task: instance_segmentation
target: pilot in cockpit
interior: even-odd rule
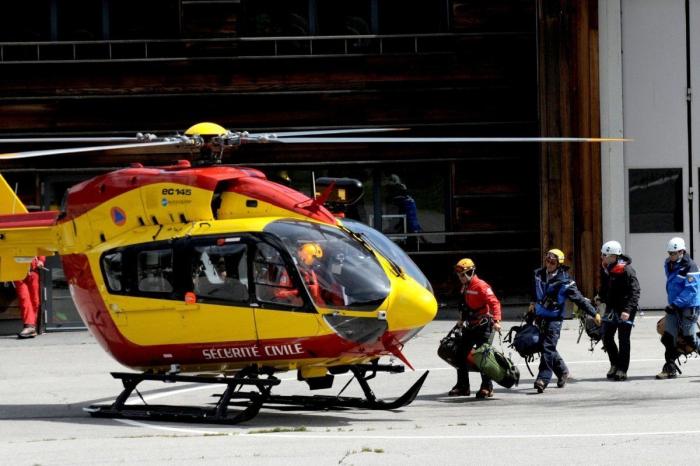
[[[323,250],[319,244],[314,242],[301,244],[296,252],[299,265],[299,270],[300,274],[306,283],[312,298],[317,305],[326,305],[325,301],[321,295],[321,288],[319,284],[318,277],[314,269],[317,260],[323,257]],[[299,290],[295,288],[281,288],[275,292],[276,297],[281,298],[286,298],[299,295]],[[279,286],[288,287],[291,285],[289,276],[285,273],[280,278]]]

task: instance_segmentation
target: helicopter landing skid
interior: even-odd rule
[[[113,377],[121,380],[125,388],[111,405],[92,405],[83,409],[94,417],[109,418],[125,418],[130,419],[233,424],[249,420],[256,416],[269,394],[272,386],[280,384],[280,379],[268,374],[267,380],[258,378],[256,373],[245,370],[235,377],[218,377],[192,376],[171,374],[129,373],[111,373]],[[160,381],[169,383],[180,382],[190,382],[212,384],[226,384],[227,388],[213,407],[160,405],[147,404],[138,392],[144,405],[124,404],[138,384],[145,380]],[[248,399],[242,410],[232,416],[229,410],[230,398],[244,398]],[[245,385],[254,385],[259,392],[244,392],[238,391]]]
[[[404,366],[369,364],[363,364],[346,367],[353,374],[363,391],[365,397],[341,397],[342,393],[352,380],[348,382],[338,395],[334,396],[315,395],[311,396],[296,395],[292,396],[276,395],[269,395],[264,403],[266,408],[285,410],[294,410],[298,408],[310,410],[322,410],[352,408],[380,410],[391,410],[400,408],[409,404],[414,401],[428,375],[429,371],[425,372],[404,394],[395,400],[389,402],[377,399],[367,381],[375,377],[377,372],[389,372],[394,373],[403,372]],[[239,403],[233,401],[229,404],[235,405]]]
[[[282,382],[268,371],[262,371],[268,378],[258,378],[261,373],[256,367],[246,368],[234,377],[214,377],[143,373],[112,373],[112,377],[123,380],[124,389],[112,405],[92,405],[83,409],[94,417],[183,422],[193,422],[225,424],[235,424],[255,418],[262,406],[278,409],[333,409],[354,408],[380,410],[391,410],[400,408],[409,404],[415,399],[430,371],[426,371],[400,398],[390,402],[377,399],[367,381],[375,377],[377,372],[403,372],[403,366],[371,364],[347,366],[343,370],[352,372],[364,392],[365,398],[340,396],[346,385],[337,396],[287,396],[270,394],[272,387]],[[153,405],[146,402],[137,390],[143,404],[125,404],[138,384],[145,380],[168,382],[190,382],[212,384],[224,384],[228,386],[223,393],[214,395],[219,398],[213,407],[195,406]],[[258,391],[240,391],[244,385],[253,385]],[[232,414],[229,408],[234,406],[242,408],[236,414]]]

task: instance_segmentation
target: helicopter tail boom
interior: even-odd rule
[[[24,205],[0,174],[0,281],[7,281],[22,280],[27,274],[32,259],[39,255],[51,255],[55,250],[56,239],[55,226],[59,213],[51,211],[29,213]]]

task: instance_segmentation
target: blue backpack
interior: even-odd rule
[[[525,359],[528,370],[532,376],[532,372],[529,367],[529,362],[534,361],[534,355],[542,351],[542,337],[539,327],[533,324],[523,324],[525,325],[511,327],[503,342],[510,343],[510,347],[515,349],[518,354]]]

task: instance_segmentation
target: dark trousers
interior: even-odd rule
[[[556,347],[559,339],[562,325],[562,321],[549,321],[545,320],[541,324],[543,343],[542,355],[540,361],[537,379],[542,380],[547,385],[551,380],[553,373],[559,377],[563,374],[569,372],[568,368],[560,354],[558,352]]]
[[[678,349],[678,337],[682,336],[685,341],[700,353],[700,339],[698,339],[696,334],[698,326],[697,322],[700,311],[700,307],[692,307],[683,309],[666,314],[665,332],[662,336],[661,341],[665,348],[665,355],[666,364],[663,368],[670,372],[676,372],[675,367],[675,360],[679,357],[681,353]]]
[[[615,368],[626,373],[629,367],[631,343],[630,338],[633,325],[632,321],[622,321],[617,314],[612,314],[603,321],[603,342],[604,348],[608,355],[611,366],[617,367]],[[614,337],[616,332],[618,333],[619,347],[616,345]]]
[[[463,366],[457,369],[457,377],[458,375],[457,385],[464,388],[469,388],[469,376],[468,378],[469,367],[467,363],[467,356],[472,349],[480,346],[485,343],[491,343],[493,336],[491,323],[476,327],[464,327],[462,334],[462,343],[459,349],[459,360],[463,362]],[[481,387],[493,389],[492,381],[482,373],[481,376],[482,380]]]

